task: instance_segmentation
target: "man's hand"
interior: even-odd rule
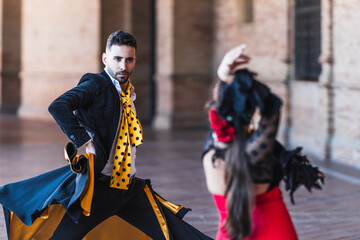
[[[229,84],[232,82],[233,76],[233,72],[236,68],[237,67],[241,65],[246,64],[250,61],[250,57],[247,56],[243,54],[244,49],[246,48],[246,44],[241,44],[226,53],[222,61],[219,66],[217,73],[219,78],[223,81]]]
[[[95,154],[95,148],[94,144],[92,140],[89,141],[89,142],[85,144],[86,150],[85,149],[86,153],[91,153]]]

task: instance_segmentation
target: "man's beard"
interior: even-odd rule
[[[115,73],[110,69],[108,69],[109,74],[116,80],[121,84],[122,84],[126,83],[129,79],[130,76],[132,72],[122,71],[120,71]],[[124,77],[119,76],[122,74],[126,74],[126,76]]]
[[[120,84],[126,83],[128,81],[131,74],[131,72],[123,71],[119,71],[121,72],[117,72],[114,77]],[[122,74],[126,74],[126,76],[124,77],[119,76]]]

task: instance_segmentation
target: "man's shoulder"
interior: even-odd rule
[[[81,78],[78,84],[78,85],[83,83],[87,81],[94,82],[96,84],[105,84],[109,81],[108,80],[105,75],[104,75],[101,73],[85,73]]]

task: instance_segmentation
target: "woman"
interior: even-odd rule
[[[297,236],[278,186],[282,178],[286,181],[286,190],[290,190],[291,199],[293,203],[293,193],[302,183],[309,190],[313,187],[320,189],[317,179],[323,180],[323,175],[317,168],[310,165],[305,157],[300,155],[301,148],[287,152],[275,138],[278,128],[281,104],[281,100],[271,92],[267,86],[255,80],[255,74],[245,69],[235,70],[240,66],[249,62],[250,58],[242,54],[246,45],[240,45],[227,53],[219,67],[218,74],[221,81],[214,87],[213,100],[209,105],[209,116],[212,130],[205,141],[202,159],[208,188],[212,194],[220,215],[220,223],[216,240],[235,239],[277,239],[296,240]],[[255,118],[257,110],[261,116],[258,126],[255,130],[251,123]]]

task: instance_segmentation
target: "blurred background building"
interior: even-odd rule
[[[136,104],[143,122],[158,129],[207,127],[207,117],[203,107],[210,95],[210,90],[216,78],[216,69],[226,51],[241,43],[247,43],[246,52],[252,59],[248,67],[259,74],[258,78],[268,84],[284,101],[280,139],[291,147],[299,145],[304,146],[306,153],[324,161],[336,161],[360,168],[360,105],[356,102],[360,94],[360,35],[360,20],[357,16],[360,9],[359,0],[195,0],[0,0],[0,72],[0,108],[2,114],[15,114],[22,118],[51,119],[46,108],[56,97],[76,85],[81,76],[88,72],[99,72],[103,68],[101,57],[108,34],[119,29],[132,33],[138,41],[137,64],[132,78],[138,98]]]

